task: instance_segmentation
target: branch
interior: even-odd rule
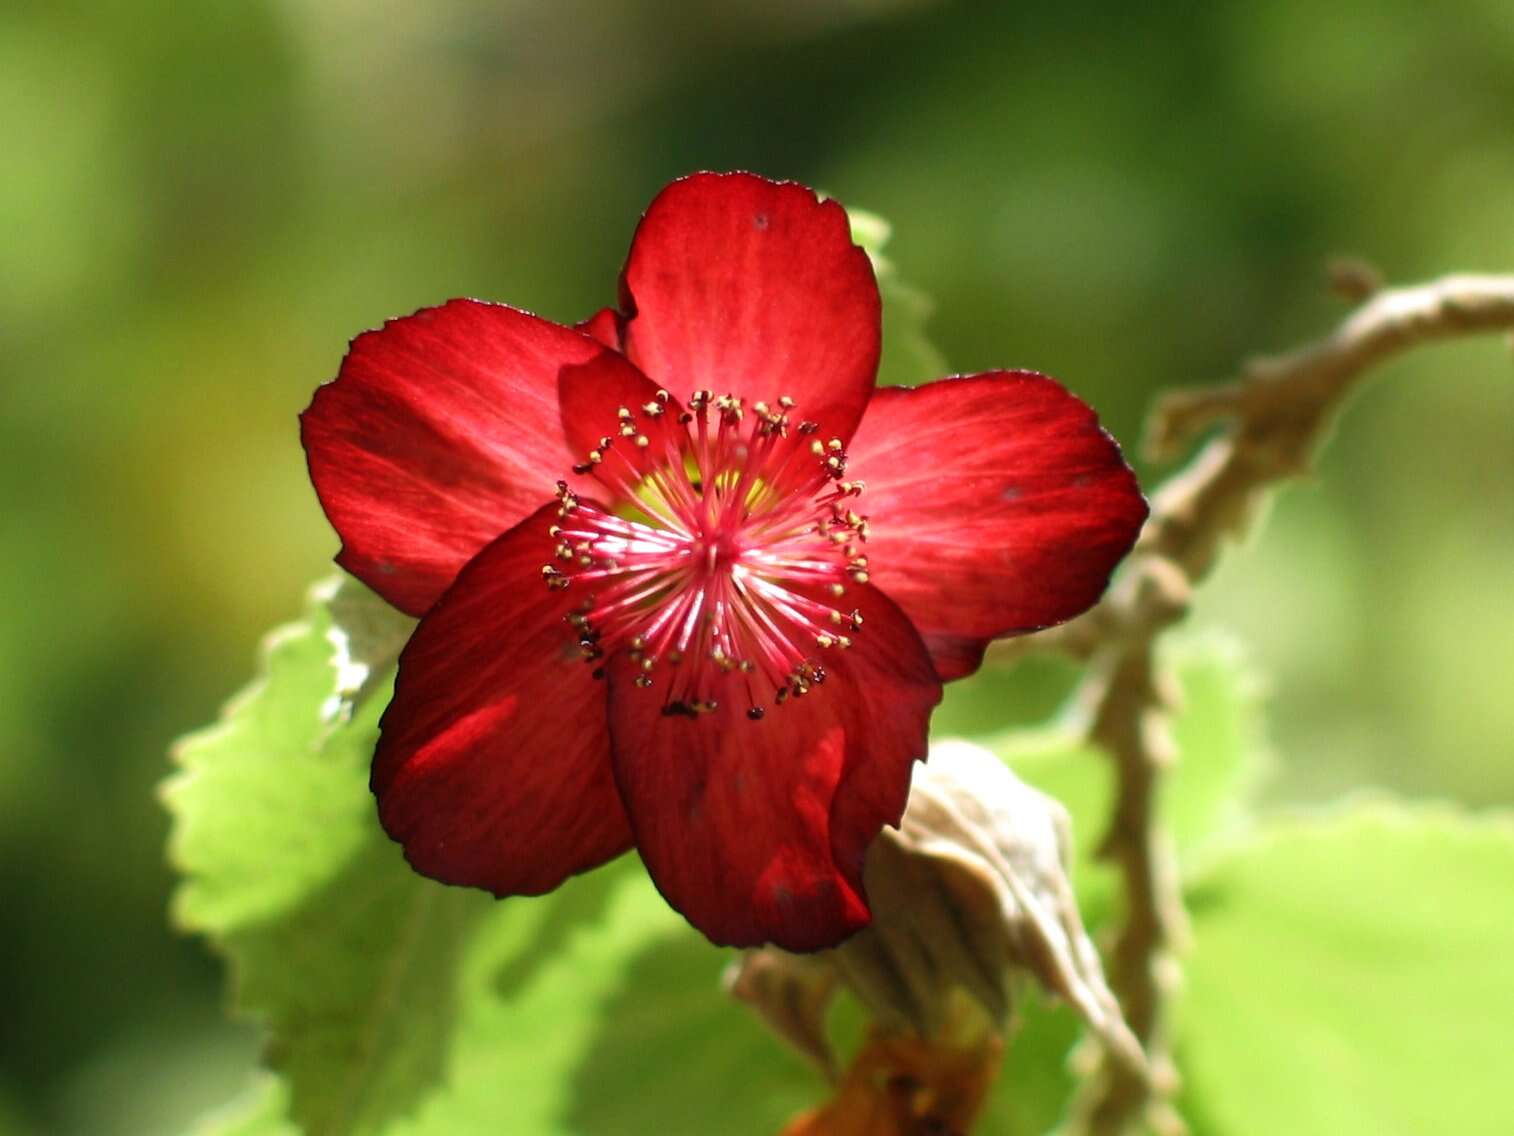
[[[1169,1103],[1177,1084],[1166,1037],[1166,1000],[1177,974],[1171,951],[1184,939],[1185,921],[1175,862],[1156,818],[1161,775],[1174,756],[1166,728],[1170,698],[1155,662],[1155,639],[1186,614],[1193,587],[1211,572],[1225,538],[1243,534],[1272,484],[1303,473],[1345,397],[1375,365],[1425,342],[1514,329],[1514,276],[1460,276],[1376,294],[1326,338],[1283,355],[1250,362],[1236,381],[1215,388],[1171,393],[1160,399],[1149,416],[1146,448],[1154,460],[1169,460],[1202,431],[1220,422],[1227,426],[1153,494],[1151,516],[1118,582],[1095,608],[1065,625],[994,646],[989,657],[1002,662],[1045,651],[1061,653],[1093,664],[1080,697],[1091,737],[1111,755],[1119,784],[1101,855],[1119,866],[1127,907],[1111,949],[1110,978],[1131,1027],[1146,1047],[1153,1072],[1150,1082],[1132,1075],[1116,1061],[1101,1060],[1074,1105],[1070,1131],[1117,1136],[1142,1119],[1160,1134],[1181,1132],[1184,1127]]]

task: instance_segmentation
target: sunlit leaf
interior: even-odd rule
[[[1164,823],[1173,834],[1181,857],[1188,862],[1210,841],[1228,839],[1244,831],[1250,820],[1249,807],[1255,788],[1270,764],[1262,713],[1264,686],[1237,641],[1215,633],[1193,638],[1180,638],[1169,645],[1163,656],[1164,664],[1178,676],[1182,701],[1170,724],[1179,760],[1164,784]]]
[[[203,1119],[190,1130],[187,1136],[301,1136],[298,1128],[288,1118],[288,1091],[285,1083],[269,1076],[260,1075],[244,1096]]]
[[[818,1100],[825,1090],[818,1074],[770,1037],[747,1011],[725,995],[719,978],[730,954],[713,948],[666,906],[632,857],[573,880],[548,898],[503,902],[479,927],[461,971],[462,1006],[444,1087],[409,1121],[385,1131],[395,1136],[452,1136],[457,1133],[502,1131],[523,1136],[633,1134],[771,1136],[789,1115]]]
[[[948,369],[944,358],[926,334],[925,326],[935,306],[927,296],[901,279],[895,266],[882,252],[891,235],[891,227],[883,218],[862,210],[850,209],[853,240],[866,250],[872,260],[883,302],[883,346],[878,378],[879,385],[917,385],[948,375]]]
[[[372,700],[351,722],[332,721],[329,702],[338,692],[324,589],[313,598],[306,621],[274,632],[265,649],[264,676],[229,706],[220,724],[181,743],[175,754],[181,770],[163,790],[175,822],[170,854],[185,878],[173,908],[182,927],[209,935],[229,959],[237,1006],[270,1026],[269,1061],[289,1079],[291,1115],[308,1131],[333,1134],[367,1132],[409,1109],[439,1077],[455,1008],[455,969],[466,926],[488,901],[476,894],[442,887],[413,874],[378,826],[366,780],[382,698]]]
[[[1235,643],[1209,636],[1194,640],[1179,640],[1164,657],[1178,681],[1181,698],[1171,724],[1179,758],[1164,787],[1164,814],[1181,856],[1195,856],[1213,840],[1245,830],[1246,798],[1263,764],[1259,685]],[[983,740],[1027,782],[1062,802],[1072,816],[1077,865],[1073,880],[1084,919],[1091,927],[1106,922],[1117,908],[1117,881],[1112,867],[1094,857],[1109,815],[1113,784],[1105,754],[1079,738],[1069,725],[1038,731],[1012,730]],[[1054,1127],[1075,1083],[1065,1061],[1080,1032],[1074,1014],[1062,1007],[1033,1006],[1024,1031],[1011,1045],[1003,1078],[990,1097],[984,1132],[1043,1133]]]
[[[1075,1079],[1068,1065],[1068,1056],[1081,1035],[1079,1020],[1068,1008],[1031,998],[1021,1012],[1021,1024],[1006,1050],[1005,1063],[978,1125],[982,1133],[997,1136],[1043,1136],[1055,1128],[1075,1087]]]
[[[1237,644],[1219,635],[1177,640],[1163,652],[1163,665],[1175,676],[1178,699],[1170,723],[1178,760],[1161,785],[1163,820],[1184,859],[1196,855],[1208,842],[1242,832],[1248,822],[1247,802],[1268,762],[1261,715],[1261,685]],[[1072,815],[1076,842],[1087,860],[1098,843],[1108,816],[1112,789],[1108,760],[1098,748],[1080,739],[1072,721],[1041,730],[1012,729],[972,739],[998,752],[1028,783],[1060,800]]]
[[[1324,1131],[1343,1136],[1411,1136],[1442,1132],[1468,1136],[1503,1136],[1514,1129],[1514,1103],[1508,1094],[1508,1023],[1514,1019],[1514,922],[1509,917],[1514,875],[1514,821],[1377,802],[1330,815],[1271,822],[1212,871],[1193,897],[1194,940],[1181,1010],[1181,1056],[1192,1111],[1205,1131],[1235,1136]]]
[[[172,857],[185,878],[174,907],[183,927],[210,935],[229,959],[238,1006],[268,1023],[270,1061],[283,1078],[261,1083],[254,1097],[203,1123],[194,1136],[283,1136],[297,1129],[318,1134],[592,1133],[769,1133],[824,1092],[818,1075],[770,1039],[720,988],[727,954],[707,944],[665,905],[632,858],[571,881],[551,896],[494,903],[478,893],[443,887],[414,875],[377,825],[366,775],[385,691],[358,705],[350,721],[331,711],[344,676],[326,588],[318,589],[305,621],[274,633],[265,651],[264,676],[230,705],[220,725],[183,741],[175,754],[181,769],[164,791],[175,820]]]

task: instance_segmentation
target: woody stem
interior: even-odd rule
[[[1110,977],[1132,1029],[1148,1050],[1153,1075],[1144,1080],[1108,1058],[1101,1060],[1075,1100],[1067,1132],[1119,1136],[1143,1122],[1163,1136],[1184,1131],[1171,1102],[1177,1090],[1167,1035],[1166,1012],[1185,926],[1177,866],[1157,817],[1163,775],[1173,756],[1166,729],[1169,701],[1154,663],[1156,637],[1187,613],[1192,587],[1210,573],[1226,538],[1240,535],[1251,525],[1259,504],[1277,483],[1308,471],[1314,452],[1346,397],[1375,365],[1425,342],[1514,329],[1514,276],[1450,276],[1424,285],[1383,291],[1370,298],[1325,338],[1287,354],[1249,363],[1236,381],[1217,387],[1171,393],[1158,401],[1148,418],[1147,447],[1154,460],[1170,459],[1201,430],[1222,422],[1221,431],[1153,495],[1151,518],[1116,584],[1099,604],[1076,620],[1055,629],[995,645],[990,657],[1002,662],[1041,652],[1060,652],[1091,664],[1082,696],[1090,737],[1110,755],[1118,784],[1101,856],[1116,863],[1124,886],[1124,915],[1111,947]]]

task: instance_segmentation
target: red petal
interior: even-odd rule
[[[624,320],[615,308],[604,308],[585,320],[575,325],[575,329],[594,338],[606,347],[617,351],[621,350],[622,344],[621,328]]]
[[[927,720],[942,691],[918,636],[898,608],[877,590],[861,586],[847,593],[864,614],[865,626],[851,651],[824,654],[828,678],[806,696],[778,705],[768,702],[763,720],[749,721],[743,685],[734,677],[718,711],[698,716],[664,715],[661,690],[634,687],[634,664],[620,657],[610,669],[610,710],[616,775],[641,854],[653,879],[668,902],[716,944],[746,946],[769,940],[789,950],[810,951],[834,945],[870,921],[862,883],[863,853],[884,824],[897,824],[907,800],[911,763],[925,756]]]
[[[626,463],[630,464],[632,483],[652,467],[672,463],[681,467],[683,459],[675,454],[677,441],[686,431],[677,421],[683,405],[671,397],[658,399],[660,389],[618,352],[603,350],[587,363],[562,368],[558,381],[562,429],[576,464],[588,462],[590,453],[599,452],[602,461],[591,464],[590,472],[612,491],[612,498],[632,496],[623,490],[627,481]],[[636,432],[628,436],[621,434],[622,422],[634,426]],[[657,414],[647,412],[647,406],[654,404],[662,408]],[[639,437],[648,438],[645,446],[637,445]],[[608,437],[609,446],[600,445]]]
[[[625,328],[626,354],[652,379],[683,398],[700,388],[773,402],[783,394],[797,399],[797,415],[818,422],[826,437],[850,438],[874,384],[880,347],[881,306],[871,264],[865,252],[852,243],[848,218],[838,202],[818,200],[812,190],[793,183],[775,183],[753,175],[700,173],[672,183],[651,204],[636,232],[622,280],[622,306],[630,315]]]
[[[319,388],[300,422],[311,475],[325,512],[344,542],[337,562],[398,607],[417,616],[429,608],[473,554],[536,508],[571,464],[559,424],[556,375],[564,364],[583,362],[602,348],[587,336],[508,307],[469,300],[456,300],[391,322],[354,339],[336,380]]]
[[[1063,622],[1092,605],[1102,593],[1112,570],[1133,544],[1147,513],[1146,503],[1115,442],[1099,428],[1094,411],[1051,379],[1030,372],[996,372],[935,382],[916,389],[879,389],[849,449],[848,476],[867,483],[857,507],[869,517],[868,557],[870,578],[902,607],[926,639],[944,679],[975,671],[986,641]]]
[[[417,871],[445,882],[486,888],[498,895],[540,893],[627,850],[632,841],[610,764],[605,685],[592,678],[563,619],[575,596],[546,589],[540,569],[551,553],[548,528],[557,518],[557,506],[542,507],[479,554],[423,619],[401,656],[395,696],[385,714],[371,777],[382,823]]]

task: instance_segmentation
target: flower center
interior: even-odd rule
[[[862,624],[861,612],[844,601],[849,583],[867,583],[867,519],[850,508],[864,485],[844,479],[847,458],[839,439],[823,439],[818,423],[795,418],[795,402],[786,396],[773,405],[697,391],[679,414],[666,391],[659,391],[655,400],[637,408],[619,407],[613,433],[606,434],[575,473],[593,472],[609,492],[611,505],[580,497],[559,481],[559,520],[551,529],[553,560],[541,570],[549,588],[582,594],[567,617],[587,664],[603,677],[602,658],[623,650],[637,668],[636,685],[645,689],[662,686],[665,714],[695,716],[716,710],[725,699],[740,699],[753,721],[765,717],[767,706],[807,695],[825,681],[824,653],[848,649]]]

